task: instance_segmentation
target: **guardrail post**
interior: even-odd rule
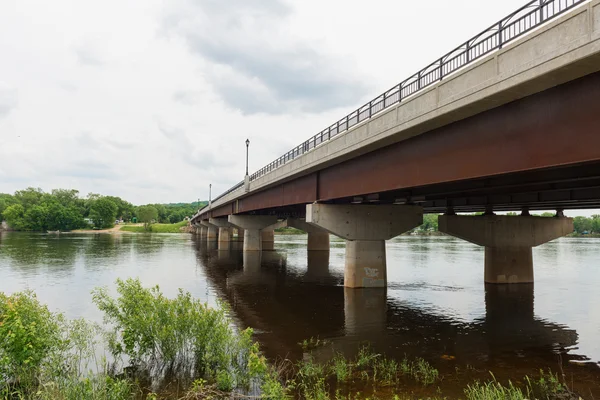
[[[503,44],[502,35],[502,22],[501,20],[498,24],[498,41],[499,45],[498,48],[501,49]]]

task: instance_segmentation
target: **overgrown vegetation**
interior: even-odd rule
[[[267,399],[350,400],[389,398],[399,399],[412,398],[426,388],[440,398],[442,378],[436,368],[422,358],[395,360],[377,353],[368,345],[360,347],[356,358],[350,359],[335,351],[329,361],[317,362],[312,352],[326,350],[329,343],[320,339],[308,339],[303,359],[296,363],[286,360],[268,364],[253,339],[251,330],[238,331],[232,326],[226,306],[211,308],[181,289],[175,298],[164,297],[158,286],[145,289],[137,279],[116,280],[116,297],[105,287],[93,290],[93,301],[104,314],[107,327],[103,328],[80,319],[71,321],[41,305],[32,291],[7,295],[0,293],[0,399],[70,400],[87,399],[212,399],[255,396]],[[474,382],[466,387],[463,394],[467,400],[534,399],[569,399],[569,391],[554,373],[542,371],[536,379],[526,377],[520,384],[500,384],[493,375],[488,382]],[[163,389],[173,382],[182,390],[177,394]],[[110,362],[98,355],[103,348],[110,352]]]
[[[90,193],[83,199],[77,190],[55,189],[48,194],[37,188],[28,188],[23,190],[17,191],[13,195],[0,193],[0,221],[6,220],[11,229],[19,231],[68,231],[77,229],[88,228],[92,225],[96,228],[107,228],[112,227],[116,220],[131,221],[139,220],[149,224],[153,221],[166,224],[178,223],[195,214],[206,202],[166,204],[152,204],[137,207],[119,197],[113,196],[102,196],[98,194]]]
[[[557,398],[568,392],[566,386],[561,383],[557,376],[551,372],[546,373],[540,369],[540,376],[537,381],[525,376],[525,386],[522,388],[515,386],[510,380],[506,386],[498,382],[492,373],[492,380],[485,383],[476,382],[472,385],[468,385],[464,392],[467,400],[503,400],[550,399]]]

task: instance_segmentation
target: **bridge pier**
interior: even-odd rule
[[[229,250],[231,246],[232,236],[232,232],[233,226],[228,222],[226,218],[210,218],[209,223],[218,227],[218,250]]]
[[[261,241],[262,251],[273,251],[274,249],[274,230],[266,230],[266,229],[261,231]]]
[[[439,230],[448,234],[485,247],[485,259],[484,282],[495,284],[534,283],[532,248],[573,232],[573,219],[564,217],[541,217],[524,215],[518,216],[492,215],[473,216],[443,215],[439,217]]]
[[[244,238],[243,251],[261,251],[262,249],[261,231],[277,222],[277,217],[273,216],[249,215],[228,215],[228,222],[233,226],[244,229]]]
[[[330,251],[330,243],[329,232],[315,225],[310,224],[300,219],[292,218],[288,218],[287,223],[288,226],[304,231],[308,234],[307,247],[307,251]]]
[[[218,227],[212,224],[207,220],[203,220],[202,219],[201,224],[207,228],[206,235],[207,242],[208,241],[217,241],[218,237]]]
[[[236,241],[241,242],[243,242],[244,236],[244,229],[238,228],[236,228]]]
[[[308,204],[306,210],[306,222],[317,226],[339,237],[346,239],[346,251],[344,281],[344,286],[350,288],[373,287],[387,287],[387,271],[385,247],[385,241],[422,224],[422,208],[418,206],[398,205],[343,205],[321,204]]]

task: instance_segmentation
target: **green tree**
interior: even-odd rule
[[[16,201],[12,195],[8,194],[0,193],[0,220],[1,222],[4,218],[3,213],[6,208],[14,204],[16,204]]]
[[[592,219],[581,216],[578,216],[573,219],[574,227],[574,231],[579,234],[583,234],[584,232],[588,233],[592,231]]]
[[[600,234],[600,215],[593,215],[591,219],[592,220],[591,225],[591,229],[593,233]]]
[[[20,191],[16,191],[14,197],[16,201],[23,206],[26,210],[35,205],[37,205],[40,203],[44,193],[40,188],[34,188],[30,187]]]
[[[8,224],[12,229],[19,230],[26,230],[25,221],[24,219],[25,211],[24,207],[20,204],[14,204],[4,209],[3,215],[6,220]]]
[[[438,231],[438,214],[424,214],[423,217],[423,223],[419,229],[426,232],[429,231]]]
[[[118,209],[117,205],[112,201],[105,197],[101,197],[92,202],[90,206],[89,217],[93,222],[96,227],[101,228],[106,228],[114,226],[114,221],[117,215]]]
[[[139,221],[144,223],[145,230],[151,230],[151,226],[152,222],[158,219],[158,211],[155,206],[149,205],[145,205],[147,206],[142,206],[138,207],[137,213],[138,215]]]

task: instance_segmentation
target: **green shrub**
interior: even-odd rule
[[[36,384],[41,370],[42,364],[50,355],[54,348],[58,346],[60,339],[58,317],[50,312],[46,306],[40,304],[33,292],[21,292],[8,296],[0,292],[0,387],[11,385],[25,386]]]
[[[267,370],[258,352],[258,346],[251,341],[252,330],[237,332],[233,329],[227,316],[227,310],[223,305],[213,309],[191,297],[190,293],[181,290],[174,299],[165,298],[158,287],[143,288],[138,279],[116,280],[118,298],[111,298],[105,287],[93,291],[93,300],[105,316],[105,321],[113,326],[109,336],[109,346],[115,358],[125,354],[133,365],[143,368],[166,368],[181,377],[192,376],[201,377],[216,381],[219,386],[235,387],[249,384],[252,378],[257,378]]]

